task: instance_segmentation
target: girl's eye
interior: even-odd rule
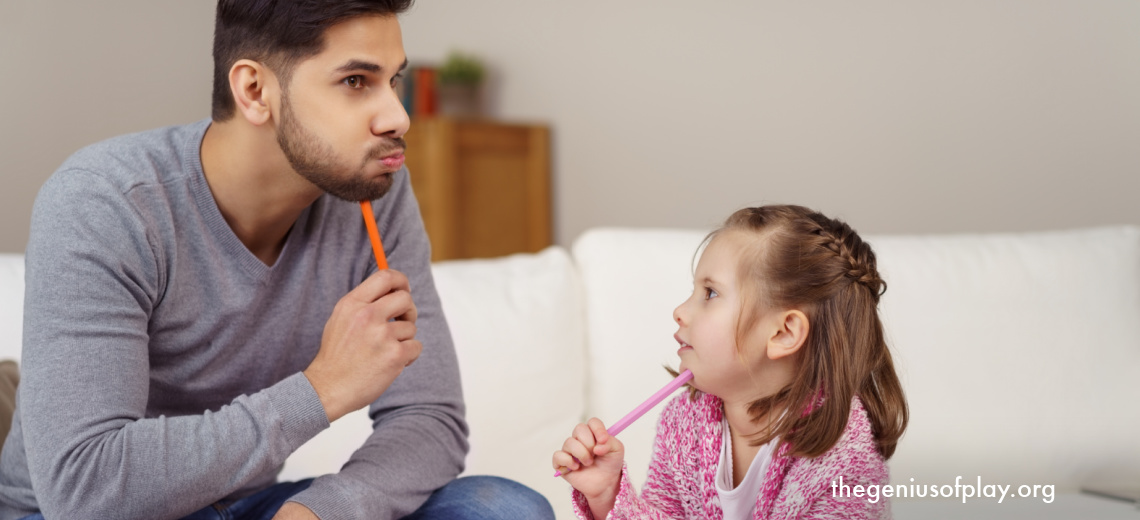
[[[719,295],[718,294],[715,290],[712,289],[712,288],[706,287],[705,290],[705,300],[709,300]]]
[[[345,78],[342,82],[347,86],[351,88],[356,89],[363,87],[363,77],[359,75],[355,75]]]

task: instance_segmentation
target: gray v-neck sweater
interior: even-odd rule
[[[271,484],[287,456],[329,424],[317,395],[302,373],[319,349],[323,328],[335,303],[376,269],[358,205],[325,195],[299,215],[274,266],[266,266],[244,246],[223,219],[202,172],[199,149],[210,120],[110,139],[77,152],[44,184],[36,200],[26,255],[26,286],[22,376],[13,427],[0,455],[0,519],[15,518],[39,510],[49,518],[178,518],[223,499],[244,496]],[[390,265],[408,276],[419,315],[417,337],[425,346],[420,356],[370,408],[375,431],[339,473],[321,477],[295,498],[325,519],[395,518],[408,514],[463,469],[467,432],[456,356],[431,275],[429,245],[405,169],[396,174],[392,191],[372,204]]]

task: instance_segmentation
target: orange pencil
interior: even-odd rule
[[[360,202],[362,212],[365,223],[377,264],[379,270],[386,270],[388,266],[378,230],[375,222],[375,218],[370,201],[366,200]]]

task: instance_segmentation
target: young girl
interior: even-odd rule
[[[872,499],[866,487],[889,484],[886,464],[906,426],[909,412],[884,337],[876,306],[886,286],[877,273],[874,253],[847,224],[799,206],[767,206],[740,210],[709,236],[695,271],[693,293],[674,311],[681,370],[692,370],[691,393],[671,399],[661,415],[645,490],[639,498],[623,468],[624,447],[597,418],[577,426],[552,461],[574,488],[575,513],[585,519],[853,519],[890,517],[888,502],[876,492]]]

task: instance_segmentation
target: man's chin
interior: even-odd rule
[[[355,202],[378,199],[382,197],[390,190],[393,183],[393,173],[385,173],[373,182],[365,183],[356,183],[349,185],[327,186],[319,186],[327,193],[335,197],[346,201]]]

